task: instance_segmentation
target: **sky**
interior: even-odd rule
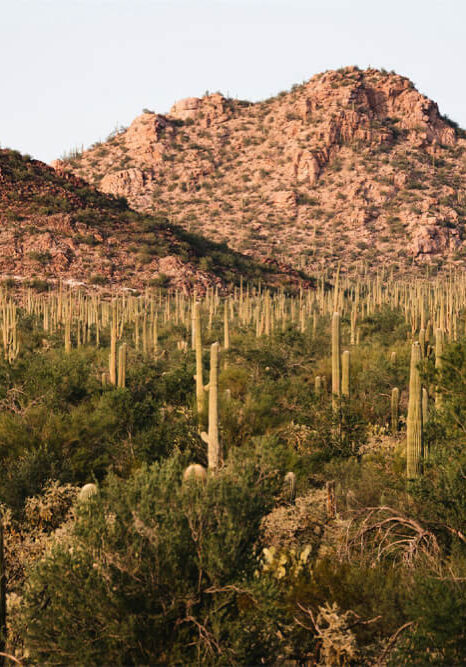
[[[218,91],[230,96],[257,102],[312,77],[315,73],[348,65],[380,67],[408,76],[420,91],[436,101],[442,112],[466,128],[466,87],[463,82],[466,59],[466,0],[453,0],[233,0],[0,0],[0,146],[13,148],[47,162],[76,147],[103,140],[118,126],[127,126],[145,107],[165,114],[177,99]]]

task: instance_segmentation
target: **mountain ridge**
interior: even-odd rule
[[[466,256],[463,237],[466,212],[464,205],[466,134],[440,112],[436,103],[418,92],[408,78],[380,70],[348,67],[335,71],[328,71],[263,102],[253,103],[225,98],[219,93],[177,101],[166,116],[145,110],[128,128],[83,152],[52,163],[59,173],[71,172],[86,179],[104,192],[126,197],[133,207],[145,213],[163,209],[174,223],[262,259],[273,256],[313,271],[333,261],[348,266],[361,259],[369,266],[392,262],[405,269],[430,263],[463,266]]]

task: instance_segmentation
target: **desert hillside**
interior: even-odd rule
[[[368,267],[386,263],[404,268],[445,263],[462,266],[466,257],[463,236],[465,211],[466,134],[440,113],[437,104],[418,92],[411,81],[394,73],[348,67],[340,70],[325,72],[270,99],[255,104],[224,97],[219,93],[178,101],[166,116],[146,109],[128,128],[115,132],[105,141],[53,163],[60,172],[70,171],[94,184],[104,192],[126,197],[133,207],[146,213],[164,210],[173,222],[218,241],[226,242],[236,249],[262,257],[274,256],[311,270],[338,259],[349,267],[362,258]]]
[[[298,281],[297,276],[283,273],[275,263],[260,267],[252,260],[224,246],[188,233],[170,224],[163,213],[141,214],[130,209],[124,199],[102,193],[70,173],[59,174],[49,166],[14,151],[0,149],[0,274],[2,278],[39,285],[60,280],[67,283],[101,286],[122,286],[134,288],[170,285],[188,290],[195,288],[201,291],[210,286],[222,285],[239,280],[240,273],[244,278],[262,278],[267,282]]]

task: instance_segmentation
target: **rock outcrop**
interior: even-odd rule
[[[313,76],[311,80],[256,105],[223,97],[220,93],[178,101],[167,115],[144,113],[124,132],[59,166],[89,180],[105,192],[127,197],[132,206],[146,213],[163,208],[177,224],[262,258],[279,253],[279,259],[315,269],[328,262],[341,261],[351,267],[359,258],[375,268],[384,262],[411,268],[426,262],[448,262],[462,266],[466,255],[462,233],[466,211],[463,192],[466,184],[466,135],[438,111],[437,104],[418,92],[408,78],[378,70],[350,67]]]

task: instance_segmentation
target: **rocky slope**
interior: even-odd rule
[[[219,245],[189,234],[169,224],[163,215],[146,215],[132,211],[125,200],[101,193],[74,175],[67,173],[59,174],[50,167],[12,150],[0,150],[0,277],[35,283],[46,280],[100,286],[123,286],[138,288],[153,285],[171,285],[202,290],[211,285],[222,285],[237,279],[240,274],[250,278],[260,277],[271,283],[297,282],[297,275],[283,275],[277,266],[260,267],[250,259]]]
[[[164,209],[172,221],[219,241],[225,241],[237,249],[264,257],[273,255],[311,269],[339,259],[349,267],[362,258],[369,267],[396,263],[401,267],[434,263],[464,264],[466,253],[463,236],[466,207],[464,196],[466,161],[466,135],[440,113],[435,103],[419,93],[408,79],[393,73],[352,67],[316,75],[310,81],[257,104],[228,99],[218,93],[175,103],[168,116],[146,111],[126,129],[109,137],[107,141],[54,164],[60,172],[72,171],[108,193],[123,196],[138,210],[146,212]]]

